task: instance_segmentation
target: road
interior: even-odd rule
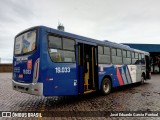
[[[42,111],[95,111],[160,111],[160,75],[153,75],[151,80],[147,81],[146,83],[142,85],[136,84],[122,87],[114,89],[110,95],[104,96],[100,95],[97,93],[76,96],[62,97],[46,97],[29,95],[24,93],[22,93],[12,90],[12,83],[11,85],[12,77],[11,79],[12,75],[11,73],[0,73],[0,111],[37,111],[35,110]],[[116,117],[108,117],[110,118],[102,117],[79,117],[71,117],[71,116],[67,118],[65,117],[57,117],[54,119],[114,119],[120,119]],[[145,119],[143,120],[149,119],[147,120],[154,119],[160,119],[160,117],[136,117],[136,119]],[[135,117],[121,117],[119,118],[123,120],[124,119],[135,119]],[[47,117],[44,118],[47,119],[51,119],[53,118]]]

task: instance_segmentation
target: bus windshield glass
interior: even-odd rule
[[[16,36],[15,43],[15,50],[14,51],[15,55],[22,55],[26,54],[35,50],[36,46],[36,30],[32,30],[34,31],[30,31],[22,34],[17,37]]]

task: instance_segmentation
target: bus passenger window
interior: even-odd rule
[[[103,54],[103,47],[102,46],[98,46],[98,54]]]
[[[53,61],[57,62],[61,62],[62,61],[61,54],[57,52],[59,51],[56,49],[49,49],[50,56],[52,60]]]
[[[108,47],[98,46],[98,63],[102,64],[106,64],[111,63],[110,52],[110,48]],[[103,51],[104,48],[104,53]]]
[[[135,54],[136,53],[132,52],[132,58],[135,58]]]
[[[115,56],[116,56],[116,49],[112,48],[112,55]]]
[[[72,50],[74,50],[75,41],[71,39],[63,38],[63,49]]]
[[[112,48],[112,63],[115,64],[122,64],[122,53],[121,49],[118,49]]]
[[[128,65],[131,64],[131,52],[129,51],[123,50],[123,63]]]
[[[142,64],[145,64],[144,54],[140,54],[142,55],[142,59],[141,60]]]
[[[145,64],[144,54],[141,54],[140,52],[139,56],[139,60],[140,64]]]
[[[49,35],[48,37],[49,47],[49,51],[50,57],[53,62],[75,62],[75,54],[74,49],[75,41],[70,39],[58,37],[52,36]],[[62,42],[63,44],[63,49],[62,46]]]
[[[135,53],[135,58],[139,59],[138,58],[138,53]]]
[[[127,51],[127,58],[131,58],[131,52],[129,51]]]
[[[123,57],[125,57],[126,59],[127,55],[126,57],[127,52],[126,54],[127,51],[123,50]]]
[[[104,54],[109,55],[110,55],[110,48],[108,47],[104,47]]]
[[[139,54],[139,60],[143,59],[142,58],[141,54]]]
[[[55,49],[50,49],[49,51],[51,59],[53,60],[51,61],[58,62],[75,62],[75,57],[74,52],[70,51],[59,50]]]
[[[50,36],[48,38],[49,42],[48,40],[49,44],[49,48],[62,48],[62,42],[60,37]]]
[[[121,49],[117,49],[117,56],[118,56],[122,57],[122,53]]]

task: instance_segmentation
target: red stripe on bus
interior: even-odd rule
[[[118,80],[120,85],[123,85],[124,84],[122,78],[118,67],[116,68],[117,76]]]

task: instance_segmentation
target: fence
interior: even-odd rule
[[[3,72],[12,72],[12,68],[13,70],[12,65],[13,64],[0,64],[0,70],[1,74]]]

